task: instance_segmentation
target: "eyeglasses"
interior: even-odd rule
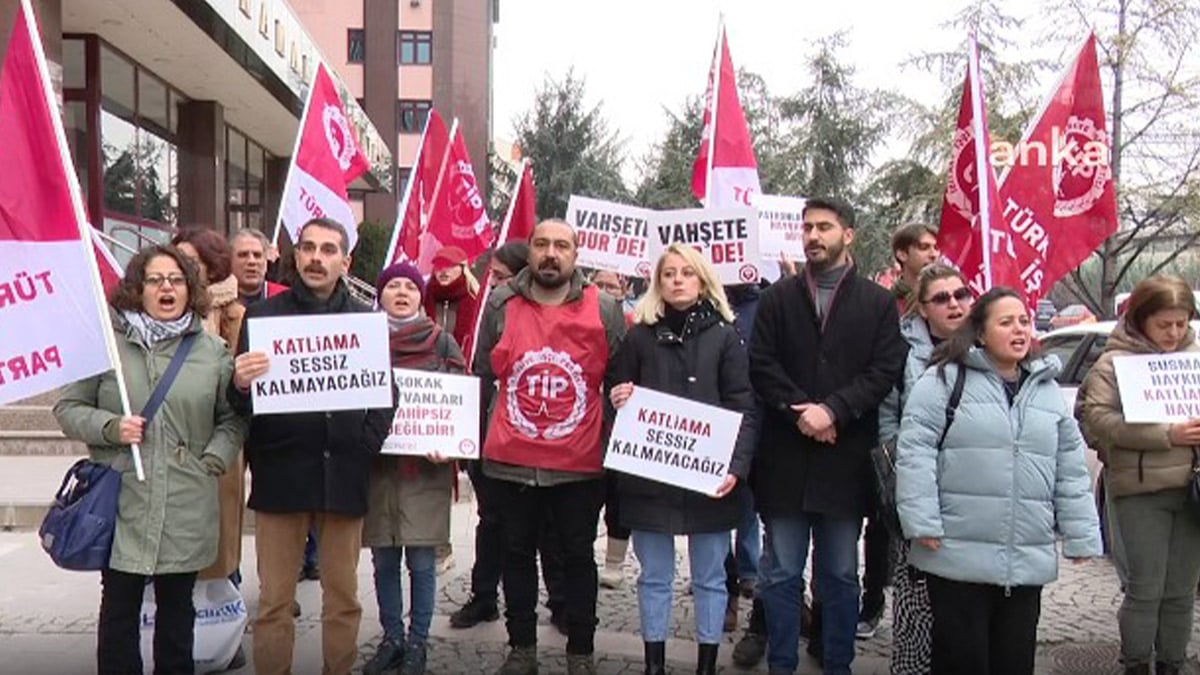
[[[182,275],[168,275],[155,274],[146,276],[143,282],[145,286],[159,287],[168,284],[176,288],[181,288],[186,287],[187,283],[186,277]]]
[[[930,304],[945,305],[949,303],[952,297],[956,301],[961,304],[972,298],[972,292],[968,287],[963,286],[958,288],[952,293],[948,291],[941,291],[932,295],[921,303]]]

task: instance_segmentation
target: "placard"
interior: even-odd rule
[[[649,218],[654,212],[648,209],[575,195],[570,196],[565,220],[576,230],[579,243],[577,265],[584,267],[618,272],[628,276],[649,277],[653,265],[647,258],[647,239]]]
[[[398,368],[393,371],[399,394],[399,405],[388,436],[381,450],[386,454],[425,456],[434,452],[448,458],[477,459],[479,455],[480,389],[479,378],[472,376]]]
[[[1200,417],[1200,353],[1183,352],[1167,354],[1135,355],[1114,357],[1113,362],[1125,419],[1129,423],[1159,423],[1180,422]]]
[[[782,262],[784,257],[798,264],[806,261],[803,237],[803,210],[806,202],[805,198],[755,194],[752,198],[759,220],[759,252],[763,260]]]
[[[650,217],[649,260],[657,260],[671,243],[680,243],[693,246],[708,259],[723,284],[736,284],[757,283],[759,279],[759,225],[757,211],[744,207],[731,208],[691,209],[653,212]]]
[[[741,425],[742,414],[641,387],[635,386],[632,395],[617,413],[603,467],[709,495],[713,494],[728,474],[730,461]]]
[[[251,388],[254,414],[264,414],[386,408],[392,407],[392,378],[386,314],[379,312],[249,318],[247,322],[249,351],[265,352],[270,360],[269,372],[253,381]]]

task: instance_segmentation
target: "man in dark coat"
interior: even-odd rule
[[[848,250],[854,238],[854,212],[848,204],[832,199],[809,199],[804,210],[804,234],[807,262],[800,275],[779,281],[764,292],[757,313],[750,350],[752,383],[766,408],[754,476],[754,496],[766,528],[766,547],[759,583],[768,625],[768,663],[771,671],[792,672],[796,669],[803,573],[811,536],[814,544],[817,586],[822,601],[824,667],[826,673],[848,673],[853,658],[859,599],[857,540],[873,498],[869,450],[877,440],[877,408],[901,373],[905,355],[895,303],[888,292],[856,272]]]
[[[357,639],[362,610],[357,598],[357,574],[363,519],[367,511],[369,470],[390,429],[395,410],[395,403],[389,408],[253,416],[245,448],[252,478],[249,508],[256,510],[256,550],[260,580],[260,603],[254,630],[254,661],[257,674],[291,672],[294,643],[293,601],[307,532],[315,525],[322,564],[322,647],[325,673],[348,673],[357,659]],[[294,250],[298,281],[290,290],[248,307],[244,318],[370,312],[371,308],[353,299],[342,276],[350,267],[346,229],[334,221],[318,217],[302,227]],[[253,415],[250,388],[254,380],[268,372],[268,356],[262,352],[248,352],[248,332],[243,324],[229,397],[235,408],[247,415]]]

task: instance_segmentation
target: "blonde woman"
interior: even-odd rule
[[[733,325],[733,316],[721,285],[708,262],[690,247],[673,243],[658,260],[649,289],[634,311],[634,323],[617,353],[611,399],[615,408],[623,407],[636,385],[743,413],[742,429],[730,463],[730,472],[714,494],[708,495],[625,474],[618,476],[618,496],[621,524],[631,529],[634,550],[641,566],[637,587],[647,674],[665,673],[665,646],[671,613],[672,582],[675,575],[674,536],[686,534],[694,597],[698,651],[698,673],[715,673],[718,645],[721,640],[727,600],[724,564],[731,533],[741,517],[753,451],[748,427],[755,402],[748,376],[748,355]]]

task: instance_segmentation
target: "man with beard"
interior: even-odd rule
[[[495,494],[505,539],[503,579],[510,653],[497,675],[535,675],[538,671],[536,640],[537,573],[535,558],[540,529],[551,513],[564,561],[568,674],[594,674],[594,636],[596,624],[597,570],[592,550],[605,491],[602,469],[604,403],[607,399],[606,375],[626,328],[619,303],[587,282],[576,266],[577,235],[567,222],[547,219],[536,226],[530,238],[529,266],[492,293],[485,308],[473,367],[482,381],[484,405],[492,408],[483,454],[485,475],[496,480]]]
[[[256,551],[260,585],[259,609],[254,628],[254,662],[257,675],[283,675],[292,671],[295,626],[292,611],[306,533],[315,526],[321,562],[323,673],[347,675],[357,659],[357,639],[362,609],[357,597],[357,567],[361,546],[363,518],[366,514],[369,468],[389,432],[396,407],[323,412],[254,415],[250,387],[270,366],[265,352],[248,352],[248,321],[253,317],[312,316],[314,321],[330,320],[319,315],[370,312],[371,308],[353,299],[342,277],[351,265],[345,228],[335,221],[315,217],[301,228],[294,251],[298,283],[288,291],[248,307],[242,327],[229,397],[236,410],[253,418],[245,449],[253,481],[248,506],[256,511]]]
[[[797,668],[803,575],[811,538],[814,550],[816,585],[822,608],[824,673],[848,673],[854,657],[859,598],[857,543],[863,519],[874,501],[869,451],[878,438],[878,407],[899,377],[906,354],[895,303],[888,292],[857,273],[848,251],[855,234],[853,209],[839,200],[814,198],[805,204],[803,228],[807,262],[799,275],[782,280],[763,292],[755,321],[750,350],[752,383],[766,407],[753,480],[754,496],[765,526],[766,541],[758,588],[766,612],[768,664],[771,672],[792,673]]]

